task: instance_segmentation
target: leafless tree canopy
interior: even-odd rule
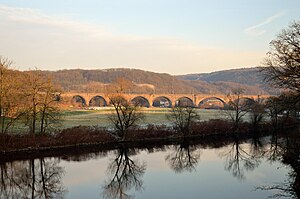
[[[1,133],[8,133],[11,127],[19,120],[29,127],[29,131],[32,133],[46,133],[47,130],[52,131],[54,127],[56,128],[59,121],[59,110],[56,101],[58,89],[54,85],[51,78],[45,74],[43,74],[38,70],[22,72],[16,70],[12,70],[11,67],[13,62],[7,58],[0,56],[0,121]]]
[[[115,95],[110,97],[110,102],[114,108],[114,112],[109,118],[113,124],[117,132],[117,134],[121,139],[125,140],[126,138],[126,133],[130,130],[134,128],[140,120],[144,117],[142,113],[139,110],[139,104],[130,103],[125,100],[122,96],[123,95]]]
[[[248,102],[244,100],[243,96],[244,90],[240,88],[233,90],[229,95],[228,93],[227,97],[229,101],[228,106],[226,111],[225,109],[222,113],[232,122],[234,130],[238,130],[238,128],[243,119],[243,118],[247,113],[249,106]]]
[[[267,67],[262,70],[265,74],[266,80],[275,86],[281,88],[286,88],[296,92],[300,93],[300,21],[294,21],[289,27],[283,30],[277,37],[277,38],[271,41],[270,44],[271,49],[267,54],[268,56],[264,62]]]
[[[185,135],[188,135],[190,132],[190,128],[193,123],[199,121],[200,117],[195,108],[187,106],[188,107],[183,107],[179,106],[177,107],[173,107],[171,110],[169,115],[167,115],[168,120],[169,120],[174,123],[174,125],[176,129],[177,130]]]

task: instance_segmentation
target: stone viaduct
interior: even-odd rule
[[[130,94],[122,94],[122,97],[128,101],[133,102],[139,102],[142,106],[149,107],[169,107],[181,105],[186,105],[205,108],[223,107],[229,100],[226,95],[216,94],[154,94]],[[110,102],[109,97],[114,94],[96,93],[64,93],[60,95],[61,100],[64,104],[69,106],[92,107],[98,107],[109,106]],[[256,100],[258,97],[262,99],[270,97],[267,95],[243,95],[242,98],[249,100]]]

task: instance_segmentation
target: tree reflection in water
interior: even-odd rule
[[[260,163],[260,162],[259,158],[255,155],[256,151],[259,147],[258,148],[252,147],[252,152],[253,154],[250,153],[250,150],[245,148],[245,145],[242,144],[238,138],[237,136],[231,144],[230,144],[225,148],[224,148],[220,154],[220,156],[225,158],[225,169],[231,172],[234,177],[236,177],[241,180],[245,178],[245,170],[247,171],[251,171],[255,169]]]
[[[58,161],[51,159],[46,160],[42,159],[37,160],[22,161],[5,163],[0,165],[1,172],[0,193],[0,198],[32,198],[30,199],[39,198],[63,198],[66,191],[61,181],[64,174],[64,169],[58,165]],[[23,165],[28,165],[27,167]]]
[[[287,180],[270,185],[263,185],[256,188],[258,190],[268,190],[276,193],[269,197],[276,198],[289,198],[300,199],[300,141],[299,132],[295,134],[290,137],[281,138],[275,133],[272,137],[270,147],[266,152],[267,157],[271,162],[275,161],[280,160],[285,164],[291,166],[291,171],[288,173]]]
[[[283,139],[282,138],[281,140],[277,134],[278,133],[274,133],[271,138],[271,142],[270,143],[269,148],[266,149],[265,156],[270,162],[281,161],[282,159],[282,157],[285,152],[285,144]]]
[[[124,144],[116,151],[116,158],[112,160],[112,161],[108,166],[108,171],[111,177],[110,179],[106,181],[103,187],[103,194],[104,198],[119,198],[121,199],[134,198],[134,196],[127,193],[129,191],[133,188],[137,191],[142,190],[143,184],[142,177],[146,169],[146,163],[141,163],[137,160],[134,160],[129,157],[132,155],[136,155],[136,150],[127,148]]]
[[[172,170],[173,169],[176,173],[180,173],[186,171],[190,172],[194,171],[199,159],[200,159],[200,152],[195,145],[191,146],[188,140],[185,139],[180,145],[175,145],[171,148],[173,148],[173,152],[167,155],[165,159],[169,164]]]

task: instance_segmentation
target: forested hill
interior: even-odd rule
[[[180,79],[190,82],[194,87],[195,85],[198,89],[202,89],[197,86],[198,81],[202,82],[203,81],[208,83],[208,84],[216,86],[222,93],[229,89],[233,88],[237,86],[245,88],[245,91],[250,94],[261,93],[274,94],[278,91],[276,89],[272,88],[264,81],[264,77],[261,71],[262,67],[253,67],[251,68],[245,68],[226,70],[209,73],[189,74],[176,76]]]
[[[258,68],[250,68],[221,71],[211,73],[174,76],[164,73],[157,73],[135,69],[117,68],[119,69],[91,70],[84,70],[78,69],[54,71],[43,71],[43,72],[51,75],[56,83],[61,86],[62,90],[76,92],[104,92],[106,88],[118,78],[123,78],[128,80],[132,83],[130,92],[135,93],[201,93],[205,94],[210,93],[221,94],[225,94],[236,88],[241,87],[245,89],[246,94],[270,94],[270,88],[263,82],[263,78]]]
[[[105,88],[108,85],[112,83],[119,78],[123,78],[128,80],[132,83],[130,92],[135,93],[171,93],[176,91],[178,93],[188,93],[193,92],[193,88],[185,83],[184,81],[177,78],[169,74],[161,73],[157,73],[135,69],[131,69],[120,68],[116,69],[92,70],[82,70],[78,69],[70,70],[63,70],[52,72],[46,71],[51,74],[55,82],[59,84],[65,91],[94,92],[104,92]]]
[[[233,82],[242,84],[253,85],[258,85],[265,84],[263,80],[264,80],[262,72],[260,72],[261,68],[259,67],[255,67],[251,68],[243,68],[239,69],[225,70],[209,73],[190,74],[177,76],[181,79],[186,80],[200,80],[205,81],[210,83],[219,82]]]

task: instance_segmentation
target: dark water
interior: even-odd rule
[[[255,138],[244,140],[234,139],[222,142],[198,142],[185,140],[173,145],[149,146],[145,148],[130,148],[125,145],[121,145],[116,150],[68,156],[36,159],[1,163],[1,198],[87,198],[143,198],[147,199],[160,198],[200,198],[211,199],[220,198],[224,199],[243,198],[267,198],[271,196],[277,196],[283,198],[298,198],[299,190],[299,147],[298,140],[294,138],[280,138],[274,137]]]

